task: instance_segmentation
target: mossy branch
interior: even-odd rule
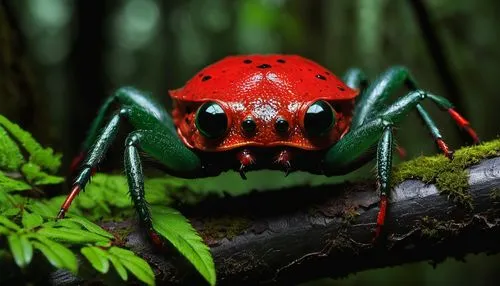
[[[394,189],[383,240],[372,243],[374,224],[378,208],[374,181],[315,187],[304,186],[264,193],[253,193],[240,197],[220,199],[207,199],[195,207],[182,209],[211,248],[217,269],[218,285],[255,285],[260,283],[293,284],[321,277],[340,277],[363,270],[398,265],[409,262],[428,260],[438,263],[447,257],[463,258],[464,254],[482,252],[494,253],[500,251],[500,157],[486,159],[467,169],[469,186],[466,192],[470,198],[465,206],[462,200],[452,200],[453,195],[440,192],[435,185],[412,179],[403,181]],[[192,267],[170,247],[165,253],[161,253],[149,243],[144,231],[137,228],[135,220],[116,223],[106,223],[105,228],[122,236],[128,247],[143,257],[154,266],[158,283],[192,285],[204,282]],[[77,284],[79,279],[66,272],[60,270],[52,274],[52,282],[57,285]]]

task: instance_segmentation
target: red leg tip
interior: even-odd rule
[[[378,216],[377,217],[377,224],[375,230],[375,234],[373,240],[374,242],[379,237],[383,227],[385,223],[386,214],[387,210],[387,203],[388,205],[387,196],[385,195],[381,195],[380,199]]]
[[[451,150],[445,142],[441,138],[437,138],[436,140],[436,144],[437,144],[439,148],[447,158],[452,159],[453,159],[453,154],[454,154],[453,150]]]
[[[76,197],[81,190],[81,187],[78,185],[74,185],[70,193],[67,197],[62,205],[60,210],[57,216],[58,219],[63,219],[70,206],[75,197]]]
[[[469,135],[473,140],[474,145],[475,144],[479,144],[480,142],[480,140],[477,134],[473,128],[469,126],[465,126],[464,128]]]
[[[478,138],[477,134],[470,125],[470,123],[461,115],[455,110],[451,108],[447,110],[450,115],[456,122],[461,128],[465,129],[465,130],[473,140],[474,144],[476,144],[480,143],[479,136]]]

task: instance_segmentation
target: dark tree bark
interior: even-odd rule
[[[219,285],[240,285],[273,284],[288,285],[321,277],[339,277],[362,270],[398,265],[409,262],[428,260],[438,263],[448,256],[460,258],[469,253],[486,252],[491,253],[498,252],[500,247],[500,157],[486,160],[469,169],[470,192],[473,202],[473,208],[458,205],[439,193],[434,185],[426,185],[416,180],[405,181],[395,188],[383,239],[376,243],[372,242],[375,218],[378,210],[374,183],[370,182],[316,187],[298,187],[275,192],[255,193],[242,197],[219,199],[207,199],[195,208],[183,210],[210,246],[215,260]],[[126,245],[149,261],[156,272],[157,283],[191,285],[203,281],[190,264],[173,251],[161,254],[151,246],[141,230],[136,229],[136,221],[109,223],[104,226],[112,231],[134,228],[126,237]],[[56,285],[76,284],[78,280],[64,271],[57,271],[51,276]],[[218,223],[218,232],[211,230]]]

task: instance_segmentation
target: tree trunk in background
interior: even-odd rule
[[[14,15],[4,1],[0,1],[0,113],[14,122],[16,122],[26,129],[33,129],[34,122],[35,96],[36,90],[34,86],[34,81],[33,74],[29,66],[20,31]]]
[[[73,89],[69,93],[71,99],[66,109],[67,113],[65,117],[68,121],[65,127],[65,133],[71,135],[64,139],[65,143],[66,156],[65,165],[68,165],[68,159],[75,155],[84,139],[88,129],[97,112],[98,107],[102,104],[105,96],[109,95],[109,90],[105,87],[104,64],[103,53],[105,50],[105,39],[104,34],[106,30],[106,1],[77,1],[75,9],[77,22],[75,34],[77,34],[70,60],[74,64],[72,65],[73,83],[74,81]]]

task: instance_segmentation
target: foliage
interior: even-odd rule
[[[45,169],[53,173],[59,169],[61,156],[60,154],[55,154],[51,148],[44,148],[27,132],[23,130],[17,125],[11,122],[0,114],[0,124],[13,138],[19,142],[29,155],[29,161],[37,165],[41,168]],[[12,148],[12,142],[10,147],[4,155],[8,160],[12,158],[12,155],[19,163],[24,162],[19,155],[19,148]],[[7,137],[6,135],[1,137]]]
[[[200,273],[211,285],[215,285],[216,277],[214,264],[208,246],[206,246],[188,221],[177,211],[173,209],[164,207],[153,206],[151,208],[153,220],[153,228],[159,233],[169,240],[195,267]]]
[[[54,175],[60,165],[60,155],[54,154],[51,148],[43,148],[26,132],[0,115],[0,250],[3,261],[12,259],[19,267],[26,268],[32,261],[35,253],[41,253],[55,268],[66,269],[77,275],[78,264],[75,250],[79,249],[81,254],[89,261],[91,266],[100,273],[108,273],[112,264],[119,277],[123,280],[128,280],[128,272],[132,273],[139,280],[149,285],[155,284],[154,273],[148,263],[129,250],[117,246],[115,236],[80,215],[84,215],[94,220],[104,218],[110,219],[119,214],[132,214],[132,204],[129,198],[126,179],[122,176],[97,174],[88,188],[73,205],[66,219],[53,220],[65,196],[59,196],[48,199],[32,198],[34,191],[45,185],[52,185],[62,183],[64,178]],[[211,285],[215,285],[215,270],[209,250],[184,216],[173,209],[153,206],[155,229],[175,246],[195,266]],[[146,181],[148,203],[165,205],[172,200],[165,190],[179,189],[183,185],[174,179],[159,178]],[[28,161],[24,158],[23,151],[30,155]]]

